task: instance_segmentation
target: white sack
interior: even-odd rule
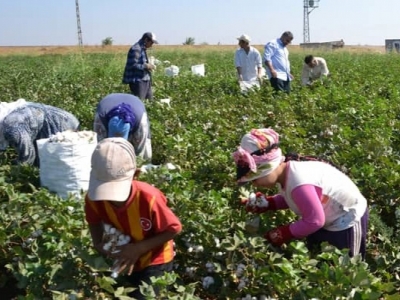
[[[191,67],[192,74],[201,76],[205,76],[205,65],[203,64],[198,64],[200,65],[195,65]]]
[[[51,142],[50,138],[37,140],[37,145],[40,164],[40,170],[39,170],[41,186],[47,188],[65,200],[71,193],[79,198],[82,191],[87,191],[89,182],[91,167],[91,156],[97,144],[97,134],[93,132],[93,138],[74,142]]]
[[[174,65],[171,66],[166,68],[165,69],[165,74],[170,77],[173,77],[178,75],[179,73],[179,67],[178,67]]]

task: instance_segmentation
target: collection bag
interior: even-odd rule
[[[81,197],[81,193],[87,191],[88,187],[91,168],[91,157],[97,144],[97,136],[95,132],[89,131],[84,132],[69,132],[68,134],[73,137],[65,138],[62,133],[58,133],[50,138],[37,140],[37,146],[40,164],[40,180],[41,186],[46,188],[55,193],[64,199],[68,198],[71,193],[79,199]],[[79,135],[83,136],[83,138],[75,138]]]

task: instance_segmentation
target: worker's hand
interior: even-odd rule
[[[145,68],[149,71],[151,72],[156,69],[156,66],[150,63],[145,63]]]
[[[282,244],[287,243],[292,239],[294,238],[290,230],[290,223],[286,225],[280,226],[276,228],[265,233],[264,238],[268,240],[268,242],[272,244],[274,246],[282,246]]]
[[[259,192],[256,193],[251,193],[248,199],[241,200],[241,204],[246,206],[245,207],[246,211],[252,213],[256,214],[260,214],[265,212],[272,209],[271,208],[270,202],[272,202],[274,198],[270,196],[266,197],[263,193]]]
[[[243,77],[242,74],[239,74],[237,75],[238,79],[239,82],[243,81]]]
[[[277,78],[278,76],[278,75],[275,69],[273,69],[270,71],[271,73],[272,78]]]

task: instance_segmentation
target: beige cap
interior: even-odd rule
[[[132,182],[136,169],[136,158],[134,148],[130,142],[120,137],[115,138],[106,138],[99,142],[92,155],[91,162],[92,166],[89,183],[88,194],[90,200],[97,201],[101,200],[112,201],[125,201],[128,197],[130,193]]]

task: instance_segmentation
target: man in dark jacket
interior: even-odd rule
[[[157,44],[155,33],[147,32],[143,34],[141,39],[130,48],[127,57],[123,78],[123,83],[128,84],[133,95],[137,96],[141,99],[153,99],[152,88],[152,78],[151,74],[154,69],[155,71],[155,65],[149,62],[146,50],[152,47],[153,44]]]

